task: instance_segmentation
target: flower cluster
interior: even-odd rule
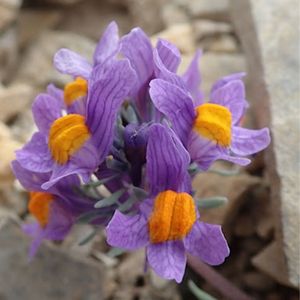
[[[168,41],[160,39],[154,48],[147,36],[140,28],[136,28],[120,39],[117,26],[113,21],[107,27],[95,50],[92,62],[69,49],[61,49],[54,55],[54,65],[61,73],[70,75],[70,82],[61,89],[49,84],[46,92],[37,96],[32,107],[33,116],[38,130],[23,148],[16,152],[16,159],[12,164],[14,173],[23,186],[30,192],[29,210],[37,222],[23,225],[24,231],[33,238],[29,256],[34,255],[43,239],[62,240],[76,222],[84,220],[96,226],[106,226],[107,242],[112,246],[131,250],[146,246],[146,262],[160,276],[180,282],[183,277],[186,264],[186,252],[211,265],[221,264],[229,254],[229,249],[220,227],[202,222],[193,195],[191,184],[195,171],[205,171],[217,160],[225,160],[241,165],[250,164],[248,156],[264,149],[270,141],[268,128],[257,130],[243,129],[240,125],[248,105],[241,73],[230,75],[219,80],[213,85],[208,101],[204,101],[204,96],[199,88],[201,77],[197,64],[202,52],[197,52],[184,74],[178,76],[177,71],[181,58],[178,49]]]

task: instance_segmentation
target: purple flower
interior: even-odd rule
[[[216,82],[211,91],[209,103],[202,103],[194,100],[181,80],[181,85],[177,84],[173,78],[180,78],[175,74],[169,74],[165,71],[162,75],[166,78],[152,80],[150,84],[150,95],[153,102],[157,109],[166,116],[171,123],[174,130],[180,138],[189,152],[193,161],[197,162],[199,166],[202,170],[207,170],[212,163],[218,159],[227,160],[242,165],[246,165],[250,163],[249,159],[244,157],[258,152],[267,147],[270,142],[269,130],[265,128],[258,130],[245,129],[240,127],[240,122],[248,105],[245,99],[245,92],[244,85],[240,78],[244,75],[242,73],[234,74],[223,78]]]
[[[47,193],[41,189],[41,184],[46,181],[49,174],[31,172],[25,169],[15,160],[12,163],[12,167],[15,175],[20,182],[26,189],[30,191],[30,200],[28,206],[30,213],[35,217],[37,221],[32,223],[22,225],[24,232],[33,238],[29,252],[29,257],[32,258],[36,253],[40,245],[44,239],[49,240],[63,240],[70,231],[78,216],[93,209],[93,202],[87,198],[84,199],[74,192],[74,187],[79,186],[80,182],[76,176],[71,176],[63,180],[56,185],[51,187]]]
[[[196,101],[201,101],[202,95],[198,88],[200,80],[200,74],[197,68],[197,61],[202,53],[199,51],[197,52],[191,64],[183,76],[181,77],[175,74],[181,61],[180,53],[176,46],[165,40],[159,39],[156,46],[153,48],[150,40],[141,28],[134,28],[126,35],[120,39],[120,51],[130,62],[137,75],[137,81],[131,92],[131,98],[133,99],[142,120],[147,122],[151,120],[159,121],[160,115],[155,109],[153,109],[151,100],[149,96],[149,84],[152,79],[157,78],[163,78],[164,74],[168,74],[176,82],[186,87],[188,92],[192,93],[195,97]]]
[[[146,172],[149,190],[149,198],[142,203],[138,213],[134,215],[124,215],[117,210],[107,227],[107,241],[112,246],[131,250],[146,246],[147,261],[157,274],[167,279],[175,279],[178,283],[182,280],[186,264],[186,251],[207,263],[214,265],[222,263],[229,253],[228,247],[219,225],[211,225],[198,221],[198,215],[194,201],[190,194],[191,188],[190,179],[187,170],[190,160],[189,155],[175,134],[168,127],[158,124],[153,124],[149,130],[149,136],[146,157],[147,161]]]
[[[34,118],[39,131],[35,133],[30,141],[21,150],[17,151],[16,156],[18,161],[22,167],[33,172],[46,173],[51,172],[51,176],[47,182],[43,183],[42,187],[46,190],[58,181],[67,176],[74,174],[78,174],[85,183],[89,180],[90,176],[105,158],[109,151],[113,141],[114,135],[114,128],[118,112],[122,103],[128,95],[129,92],[135,81],[135,76],[134,72],[126,59],[120,60],[112,59],[108,68],[102,68],[101,65],[95,67],[90,76],[85,112],[84,115],[77,113],[70,113],[65,115],[63,110],[64,106],[60,92],[52,87],[49,88],[50,94],[40,94],[36,99],[32,108]]]
[[[68,74],[74,77],[74,78],[79,77],[83,78],[87,80],[91,77],[92,71],[95,66],[104,64],[111,61],[111,58],[115,56],[118,52],[119,48],[119,43],[118,28],[117,24],[113,21],[108,25],[103,34],[95,50],[93,57],[93,63],[91,63],[85,58],[73,51],[68,49],[61,49],[55,54],[54,59],[54,64],[58,71],[64,74]]]

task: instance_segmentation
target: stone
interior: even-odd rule
[[[253,219],[246,214],[240,214],[236,219],[235,221],[237,225],[234,228],[234,232],[235,236],[242,237],[248,237],[252,236],[255,232],[255,227],[253,223]]]
[[[292,286],[289,280],[288,272],[287,272],[285,259],[282,253],[282,248],[279,242],[274,241],[270,244],[259,253],[253,257],[251,261],[254,266],[261,271],[281,284],[288,286]]]
[[[15,150],[19,149],[22,146],[18,141],[14,140],[10,134],[8,127],[4,124],[0,122],[0,155],[1,159],[0,160],[0,188],[7,185],[8,184],[12,184],[14,179],[14,175],[13,174],[10,166],[11,162],[15,157]]]
[[[173,4],[175,3],[171,2],[170,3],[166,3],[162,8],[162,16],[164,25],[168,28],[169,27],[176,24],[181,23],[186,23],[189,21],[186,13],[185,10]]]
[[[217,22],[210,20],[195,20],[192,24],[194,30],[195,38],[199,41],[204,38],[207,37],[215,36],[225,34],[229,34],[233,33],[233,28],[231,24],[230,23],[222,22]]]
[[[181,24],[177,24],[170,27],[165,30],[160,32],[151,37],[151,39],[154,46],[159,38],[165,39],[172,43],[176,45],[183,55],[184,54],[190,54],[195,52],[196,46],[194,37],[193,32],[193,27],[188,23],[183,23]]]
[[[129,285],[133,286],[140,280],[146,281],[145,280],[144,266],[145,262],[145,253],[144,249],[140,249],[140,250],[129,253],[128,254],[120,264],[118,267],[117,274],[120,283],[125,286]]]
[[[47,84],[51,82],[61,86],[65,84],[70,78],[69,76],[60,74],[54,67],[52,63],[54,54],[61,48],[65,47],[70,49],[79,53],[88,59],[91,60],[96,44],[89,39],[73,33],[58,31],[47,31],[42,34],[27,50],[16,77],[16,81],[29,84],[38,89],[44,89]]]
[[[23,216],[27,211],[27,205],[28,193],[21,193],[15,189],[13,185],[9,184],[10,185],[6,184],[6,185],[1,187],[0,190],[0,205],[2,210],[4,208],[14,213],[14,215]]]
[[[200,209],[201,219],[204,222],[212,223],[221,225],[225,233],[227,238],[230,238],[232,233],[232,228],[236,216],[243,205],[252,198],[251,192],[260,186],[260,178],[259,178],[245,174],[241,174],[229,176],[224,176],[212,173],[203,173],[196,176],[193,183],[193,187],[196,192],[194,197],[198,199],[220,196],[223,196],[227,198],[229,202],[222,206],[212,209]]]
[[[153,34],[158,32],[163,29],[163,21],[162,17],[161,8],[168,2],[165,0],[142,0],[144,1],[136,0],[126,0],[127,8],[135,26],[138,26],[142,28],[149,34]]]
[[[207,98],[213,83],[220,78],[229,74],[237,72],[241,72],[245,70],[245,63],[244,56],[240,54],[233,54],[235,55],[225,54],[212,53],[208,53],[204,53],[200,60],[199,64],[202,76],[201,88]],[[182,60],[181,64],[179,68],[179,73],[183,73],[188,66],[194,54],[182,56]]]
[[[84,1],[82,0],[37,0],[40,1],[43,3],[45,3],[45,2],[51,5],[51,4],[56,5],[70,6],[78,3]]]
[[[299,31],[295,29],[299,27],[299,13],[297,0],[282,1],[278,0],[272,1],[272,5],[264,1],[247,0],[243,1],[231,0],[232,17],[238,34],[243,46],[247,60],[249,79],[249,91],[252,92],[253,106],[259,126],[269,126],[272,133],[272,144],[267,151],[265,156],[268,175],[270,179],[271,192],[277,221],[276,228],[277,240],[281,242],[291,281],[294,285],[299,285],[300,279],[300,260],[299,253],[300,237],[299,232],[300,212],[299,207],[300,203],[299,190],[299,152],[300,134],[299,117],[300,113],[299,100],[299,44]]]
[[[265,292],[270,290],[274,287],[275,283],[274,281],[267,276],[261,273],[255,271],[251,271],[246,273],[243,275],[243,281],[245,285],[249,288],[262,292]]]
[[[18,57],[18,40],[17,29],[15,25],[11,26],[2,33],[0,32],[0,67],[1,65],[0,74],[0,83],[9,81],[16,68]],[[1,21],[1,17],[0,15],[0,19]]]
[[[33,134],[37,129],[36,125],[35,125],[32,113],[31,108],[27,108],[17,115],[17,116],[10,125],[10,130],[13,137],[19,141],[23,143],[25,143],[29,141]]]
[[[182,6],[185,7],[189,15],[193,18],[210,19],[220,21],[227,21],[230,19],[229,15],[228,0],[217,0],[203,1],[185,0],[181,0]]]
[[[18,20],[20,29],[19,30],[19,44],[21,48],[25,47],[41,34],[43,31],[51,29],[57,26],[62,19],[62,11],[55,9],[41,9],[33,8],[35,9],[27,8],[21,10],[19,16]],[[36,25],[39,24],[39,26]]]
[[[80,243],[92,233],[93,233],[95,229],[92,225],[88,224],[75,224],[75,226],[73,226],[72,230],[65,239],[62,244],[62,248],[65,249],[73,254],[78,256],[85,257],[89,256],[91,253],[94,242],[94,239],[92,239],[82,245]]]
[[[86,299],[93,300],[99,300],[104,299],[105,282],[106,278],[105,272],[100,266],[87,259],[81,259],[75,258],[67,253],[60,250],[56,247],[47,245],[42,245],[38,253],[31,263],[27,256],[29,244],[29,240],[20,229],[12,220],[4,222],[0,230],[0,242],[1,246],[0,259],[0,298],[10,300],[16,299],[33,300],[41,299],[45,300],[56,299],[64,300],[75,299],[82,300]]]
[[[83,1],[69,7],[64,12],[64,17],[57,28],[62,31],[69,31],[85,37],[87,37],[97,41],[99,40],[103,31],[106,27],[112,20],[116,21],[118,25],[120,30],[120,34],[126,33],[133,27],[132,18],[128,16],[126,5],[125,7],[126,1],[123,1],[123,5],[115,3],[116,4],[109,3],[106,1],[91,0],[87,1]],[[78,16],[80,16],[81,22],[78,22]]]
[[[18,14],[19,8],[21,5],[21,0],[0,0],[0,67],[1,65],[0,74],[0,83],[9,80],[16,66],[18,55],[18,39],[17,26],[16,22]]]
[[[27,84],[14,84],[7,87],[0,87],[0,121],[7,121],[21,112],[32,102],[34,93],[31,87]]]
[[[0,34],[4,32],[3,31],[15,21],[17,17],[18,11],[21,5],[21,0],[12,1],[8,0],[0,0]]]
[[[240,51],[237,41],[234,36],[225,34],[227,35],[222,35],[214,37],[209,37],[205,38],[200,42],[198,43],[199,47],[203,49],[204,51],[222,53],[236,53]]]

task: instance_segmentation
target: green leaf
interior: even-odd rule
[[[234,170],[218,169],[211,169],[206,172],[208,172],[217,174],[223,176],[234,176],[239,174],[239,170]]]
[[[122,110],[122,115],[128,123],[133,123],[137,124],[139,122],[135,109],[130,105],[129,105],[125,108],[124,106]]]
[[[117,201],[121,196],[124,192],[126,190],[122,189],[114,193],[110,196],[99,201],[95,203],[94,207],[97,208],[102,208],[110,206],[117,203]]]
[[[81,214],[76,220],[76,223],[88,223],[92,221],[93,219],[97,218],[98,214],[99,215],[98,211],[94,210]]]
[[[80,246],[82,246],[86,244],[90,241],[95,237],[97,233],[97,229],[94,229],[93,231],[81,240],[78,244]]]
[[[125,249],[117,248],[112,248],[108,251],[107,255],[111,257],[116,257],[121,255],[127,251]]]
[[[106,164],[107,168],[120,172],[122,172],[126,171],[128,167],[127,164],[109,157],[109,158],[106,159]]]
[[[200,289],[193,281],[189,280],[188,282],[188,286],[191,291],[198,300],[217,300],[217,299]]]
[[[144,189],[138,187],[132,186],[132,188],[131,188],[134,195],[137,199],[138,200],[142,200],[146,198],[148,194],[147,193]]]
[[[119,211],[124,213],[128,211],[132,206],[132,205],[138,201],[138,199],[136,197],[132,196],[128,198],[127,201],[120,205],[118,208]]]
[[[106,183],[113,179],[116,179],[114,178],[118,177],[117,173],[116,175],[111,176],[100,180],[88,183],[83,186],[86,188],[93,187],[97,187]]]
[[[199,209],[202,208],[208,209],[212,208],[216,208],[221,206],[227,203],[228,201],[229,200],[225,197],[221,196],[214,196],[216,197],[212,197],[199,199],[196,200],[197,206]]]

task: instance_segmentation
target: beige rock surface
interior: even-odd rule
[[[10,164],[11,162],[15,157],[15,150],[19,149],[22,145],[20,143],[13,139],[7,126],[4,124],[0,122],[0,146],[1,144],[0,151],[0,187],[13,182],[14,178],[14,176],[11,170]]]
[[[261,252],[252,259],[252,264],[257,268],[275,280],[284,285],[290,286],[291,284],[287,279],[288,277],[286,271],[286,263],[284,258],[281,254],[282,251],[281,246],[278,242],[274,241],[269,245]]]
[[[205,96],[208,97],[211,88],[213,83],[220,78],[229,74],[237,72],[241,72],[245,70],[245,62],[243,54],[234,54],[234,55],[223,53],[208,53],[210,52],[202,54],[204,55],[201,58],[199,63],[202,76],[201,88],[204,92]],[[179,73],[184,72],[188,66],[194,54],[184,55],[179,69]]]
[[[193,53],[195,50],[196,46],[193,32],[193,28],[191,24],[187,23],[181,23],[183,24],[178,24],[170,26],[170,27],[165,30],[153,35],[151,39],[154,46],[156,43],[158,38],[166,39],[167,40],[172,43],[176,45],[181,52],[182,54],[186,54]]]
[[[55,69],[52,62],[55,52],[59,49],[65,47],[77,52],[91,61],[93,53],[95,47],[95,43],[89,39],[72,33],[59,31],[46,31],[27,49],[17,75],[17,82],[24,82],[40,89],[45,87],[50,82],[62,85],[68,81],[69,77],[61,74],[57,71]]]
[[[6,121],[17,114],[23,111],[30,104],[33,99],[34,95],[32,88],[28,85],[24,84],[14,84],[8,87],[0,87],[0,121]]]
[[[0,267],[0,297],[3,299],[21,299],[42,300],[59,299],[63,300],[76,299],[100,300],[104,298],[106,275],[104,270],[100,264],[95,264],[91,260],[75,258],[67,253],[59,250],[55,247],[43,245],[35,258],[32,262],[28,262],[28,248],[30,244],[29,238],[27,238],[16,223],[11,221],[3,221],[0,225],[1,262]]]
[[[300,113],[299,100],[300,91],[299,86],[299,42],[299,4],[297,0],[289,0],[285,1],[275,0],[271,2],[250,0],[244,1],[231,0],[231,4],[233,19],[246,53],[249,76],[250,89],[253,93],[254,106],[260,126],[269,125],[272,133],[272,145],[267,153],[266,160],[271,183],[273,203],[278,222],[277,227],[277,237],[282,243],[291,281],[295,285],[299,285],[300,260],[299,253],[300,237],[299,233],[300,209],[299,175],[300,163],[299,156],[300,134],[299,117]]]

